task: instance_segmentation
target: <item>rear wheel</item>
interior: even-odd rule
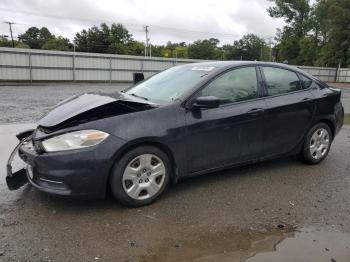
[[[117,199],[124,205],[135,207],[146,205],[151,203],[158,199],[168,185],[170,180],[171,164],[168,157],[164,152],[157,148],[152,146],[141,146],[126,153],[116,164],[113,169],[111,179],[111,190],[116,199]]]
[[[324,123],[318,123],[311,128],[306,137],[304,144],[303,149],[300,155],[302,161],[308,164],[318,164],[327,156],[331,146],[332,140],[332,133],[329,126]]]

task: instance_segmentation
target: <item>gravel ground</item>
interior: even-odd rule
[[[38,85],[28,86],[24,85],[20,86],[0,86],[0,112],[3,112],[0,117],[0,123],[35,122],[41,115],[49,110],[60,101],[76,94],[87,92],[112,92],[121,90],[127,87],[129,84],[55,84],[51,85]]]
[[[98,90],[109,93],[123,86],[88,85],[55,86],[0,87],[1,122],[0,128],[0,261],[247,261],[350,261],[350,130],[350,126],[344,126],[334,142],[326,160],[317,166],[305,165],[293,158],[281,159],[188,179],[172,187],[153,205],[136,209],[126,209],[109,197],[105,200],[89,201],[80,201],[58,198],[40,192],[27,185],[16,191],[8,191],[4,181],[6,160],[17,141],[13,135],[34,125],[14,122],[32,122],[36,117],[62,99],[75,93]],[[343,87],[343,100],[349,114],[350,88]]]

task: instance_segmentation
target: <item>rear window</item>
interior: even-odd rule
[[[267,87],[268,95],[276,95],[301,90],[301,84],[297,74],[291,71],[280,68],[272,67],[263,67],[263,72],[265,76]]]
[[[311,87],[313,81],[307,77],[301,74],[299,74],[300,79],[301,81],[301,85],[303,89],[307,89]]]

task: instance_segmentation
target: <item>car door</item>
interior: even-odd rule
[[[309,128],[315,108],[313,101],[313,96],[309,89],[311,83],[304,78],[300,82],[300,77],[296,72],[282,68],[267,66],[260,67],[265,84],[266,106],[266,115],[264,141],[264,153],[266,157],[290,152],[295,148],[302,139]]]
[[[194,173],[240,162],[243,162],[258,157],[262,150],[264,107],[264,99],[259,97],[259,73],[255,66],[250,66],[231,70],[222,74],[207,85],[195,96],[215,96],[221,99],[219,108],[189,110],[186,114],[187,134],[186,144],[188,160],[188,167],[189,173]]]

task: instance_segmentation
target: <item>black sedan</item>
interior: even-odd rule
[[[122,203],[129,206],[140,206],[149,204],[159,198],[171,182],[175,182],[186,177],[279,157],[296,155],[306,164],[317,164],[327,156],[334,138],[343,124],[344,111],[340,99],[342,93],[301,70],[283,64],[241,61],[200,63],[173,67],[118,93],[113,94],[89,93],[74,96],[62,102],[39,120],[37,128],[16,135],[21,141],[9,159],[7,181],[9,189],[15,189],[27,181],[39,190],[57,195],[87,198],[103,198],[108,190]],[[17,154],[25,163],[25,168],[14,171],[11,163]]]

